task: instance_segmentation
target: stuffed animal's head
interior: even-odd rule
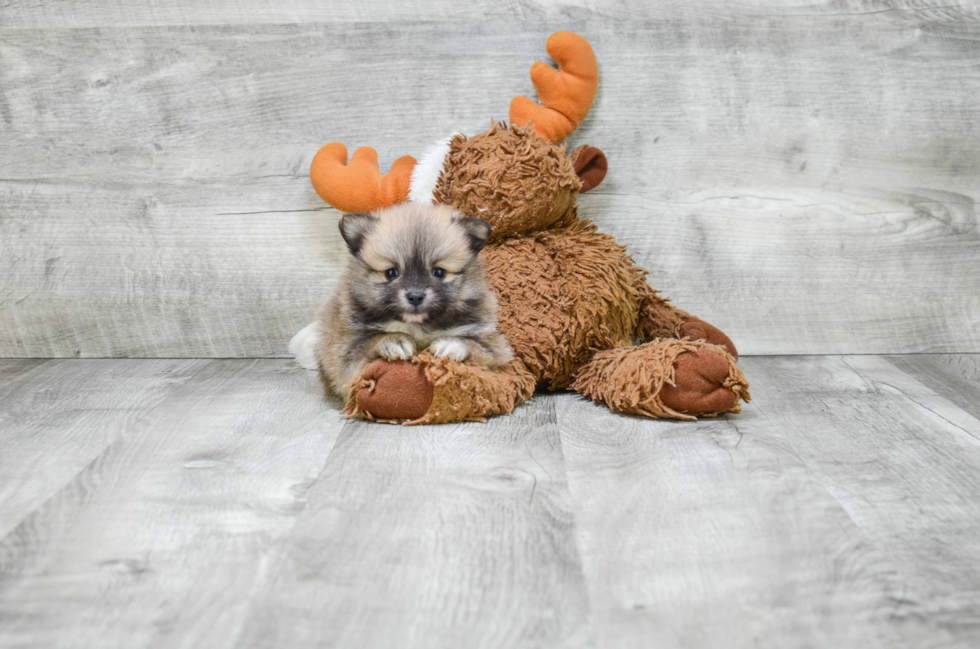
[[[449,205],[469,216],[478,216],[492,225],[494,241],[528,232],[569,224],[575,217],[576,195],[599,184],[605,174],[606,160],[597,148],[583,146],[568,154],[565,146],[557,146],[536,135],[532,129],[495,122],[489,130],[472,137],[457,135],[452,139],[444,164],[433,192],[435,202]]]
[[[344,212],[369,211],[404,201],[447,204],[469,216],[481,218],[492,226],[494,240],[570,223],[575,217],[576,194],[596,187],[606,175],[606,158],[597,148],[581,145],[569,154],[561,141],[577,128],[591,106],[598,85],[598,67],[592,48],[580,35],[561,31],[548,38],[547,51],[558,64],[557,70],[539,61],[532,66],[531,77],[542,103],[536,103],[525,97],[515,97],[510,106],[510,126],[493,122],[489,130],[471,137],[457,133],[429,148],[417,161],[408,155],[396,160],[388,174],[380,174],[375,150],[365,146],[356,151],[348,164],[346,147],[338,143],[327,144],[316,154],[311,169],[311,179],[321,198]]]

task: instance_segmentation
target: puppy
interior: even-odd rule
[[[504,336],[497,331],[497,304],[494,294],[488,289],[478,255],[491,233],[490,225],[480,219],[463,217],[449,207],[404,203],[370,214],[346,214],[340,222],[340,230],[353,258],[334,296],[319,312],[319,329],[322,334],[316,353],[324,382],[338,397],[347,398],[352,381],[375,359],[407,360],[424,349],[437,356],[493,367],[509,362],[513,354]]]

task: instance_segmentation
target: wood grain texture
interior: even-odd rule
[[[935,352],[951,349],[974,350],[980,342],[980,292],[972,287],[980,284],[980,231],[975,203],[967,195],[923,190],[903,192],[842,190],[831,196],[821,190],[768,190],[752,195],[724,190],[671,192],[660,195],[618,195],[587,197],[605,230],[615,235],[651,273],[648,281],[668,294],[675,304],[720,327],[732,337],[742,354],[792,353]]]
[[[744,358],[740,363],[753,380],[753,399],[741,415],[691,422],[655,421],[616,415],[573,394],[544,395],[487,424],[406,428],[346,420],[323,396],[315,376],[280,360],[163,361],[135,360],[0,360],[0,521],[14,521],[0,532],[0,647],[26,647],[574,647],[973,648],[980,630],[980,418],[957,403],[980,390],[974,356]]]
[[[305,177],[316,148],[331,140],[378,147],[383,166],[457,128],[474,133],[505,113],[510,96],[533,93],[527,74],[531,62],[540,58],[555,21],[352,23],[209,25],[203,11],[227,22],[222,3],[147,3],[148,23],[187,11],[189,26],[113,27],[111,18],[138,6],[118,3],[74,3],[61,14],[109,17],[98,29],[13,29],[48,10],[18,2],[5,5],[0,65],[0,356],[283,357],[289,336],[308,322],[345,263],[334,211],[324,208]],[[979,23],[971,18],[974,4],[852,2],[774,5],[739,2],[726,9],[719,2],[696,14],[678,4],[615,3],[586,17],[568,4],[501,5],[527,15],[580,17],[559,25],[582,32],[595,46],[603,76],[596,105],[571,143],[589,142],[607,152],[611,171],[603,186],[583,198],[582,212],[622,240],[680,306],[724,328],[747,354],[945,352],[980,352],[980,238],[975,200],[980,186]],[[636,18],[626,25],[610,19],[618,10]]]
[[[459,3],[446,0],[423,2],[387,2],[383,0],[363,0],[357,3],[328,0],[313,3],[300,0],[212,0],[205,3],[192,0],[143,0],[137,4],[116,0],[92,0],[82,3],[68,1],[8,0],[0,9],[0,27],[27,28],[99,28],[107,25],[118,26],[290,23],[330,22],[388,22],[505,19],[540,20],[579,20],[602,19],[622,20],[675,18],[696,19],[704,16],[768,18],[787,15],[815,18],[846,16],[857,17],[883,16],[893,20],[952,22],[980,19],[980,9],[973,0],[954,4],[923,0],[705,0],[694,5],[684,0],[661,0],[655,3],[638,0],[618,0],[603,2],[588,0],[500,0]]]
[[[204,3],[191,0],[142,0],[137,3],[127,3],[120,0],[98,0],[80,4],[65,0],[44,3],[33,0],[11,0],[0,8],[0,27],[17,28],[96,28],[106,26],[145,26],[315,23],[444,21],[504,18],[521,19],[521,5],[514,0],[481,0],[463,3],[450,0],[387,2],[383,0],[363,0],[357,3],[340,0],[326,0],[315,2],[300,0],[244,0],[214,0]]]
[[[557,410],[582,555],[600,647],[763,646],[972,647],[980,632],[979,557],[980,422],[883,359],[874,357],[748,358],[741,363],[753,380],[753,400],[742,415],[690,425],[628,418],[614,426],[604,410],[569,394],[558,398]]]
[[[316,485],[309,491],[308,504],[273,569],[276,579],[252,605],[241,647],[494,647],[581,647],[594,645],[587,597],[574,537],[574,527],[552,399],[540,399],[519,408],[511,415],[483,424],[402,428],[359,422],[345,428]]]
[[[346,263],[346,250],[336,228],[336,213],[308,200],[307,210],[247,213],[257,205],[276,203],[284,196],[305,194],[310,182],[304,178],[271,180],[259,187],[218,184],[107,189],[83,185],[69,197],[37,187],[7,198],[17,216],[0,218],[0,262],[7,274],[0,302],[0,355],[39,357],[76,356],[113,357],[207,357],[282,356],[299,323],[311,318],[313,306],[327,298]]]
[[[28,515],[61,489],[117,439],[128,431],[201,368],[205,361],[152,361],[144,363],[121,363],[110,360],[84,360],[76,363],[49,361],[5,361],[0,364],[0,518],[0,539],[12,530]]]
[[[243,623],[248,601],[267,576],[269,557],[277,542],[289,533],[345,419],[325,403],[316,378],[277,360],[196,362],[196,372],[137,422],[133,422],[108,447],[0,541],[0,647],[65,647],[232,646]],[[150,370],[153,361],[109,361],[113,366],[95,371],[78,361],[61,361],[55,366],[75,373],[79,379],[104,382],[103,400],[120,408],[136,400],[101,376]],[[78,445],[77,435],[103,436],[103,421],[92,417],[73,428],[59,427],[37,443],[58,454],[60,445]],[[34,383],[37,409],[57,408],[58,394],[47,390],[48,381]],[[49,488],[47,475],[35,475],[34,486],[39,492]],[[152,398],[156,385],[143,390],[144,401]],[[3,466],[18,458],[2,455]]]
[[[980,500],[976,495],[980,480],[980,422],[886,361],[875,357],[845,357],[836,361],[783,359],[772,364],[774,371],[762,374],[754,384],[764,391],[760,409],[779,427],[799,432],[790,439],[799,446],[811,471],[828,487],[892,570],[889,586],[892,609],[887,613],[889,621],[900,629],[910,646],[974,647],[980,634],[980,562]],[[852,395],[846,401],[833,393],[842,386]],[[823,424],[813,426],[815,417],[822,417]]]
[[[980,355],[917,355],[888,357],[888,361],[900,369],[977,419],[980,419]]]
[[[613,425],[606,411],[571,395],[564,395],[557,406],[572,495],[575,500],[579,538],[600,647],[769,647],[846,646],[899,646],[900,634],[876,617],[888,607],[887,569],[832,494],[811,475],[808,465],[781,429],[772,426],[754,403],[738,418],[699,422],[697,426],[630,418]],[[760,362],[748,366],[758,374]]]

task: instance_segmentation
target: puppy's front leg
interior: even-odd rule
[[[497,367],[505,364],[513,358],[511,350],[504,337],[495,331],[493,335],[480,338],[458,337],[446,337],[436,339],[428,348],[433,355],[447,358],[457,361],[468,361],[473,364],[491,367]]]
[[[457,361],[465,361],[470,357],[473,350],[471,342],[466,339],[457,337],[446,337],[436,339],[428,348],[434,356],[445,357]]]
[[[416,347],[413,340],[405,336],[394,334],[380,336],[373,341],[373,349],[370,357],[376,358],[380,357],[390,361],[399,360],[409,360],[416,354]]]

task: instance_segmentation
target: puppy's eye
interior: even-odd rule
[[[390,281],[396,279],[399,275],[398,269],[394,268],[390,268],[385,271],[384,275],[385,275],[386,279]]]
[[[440,267],[435,267],[432,271],[433,276],[439,279],[445,278],[446,274],[446,270]]]

